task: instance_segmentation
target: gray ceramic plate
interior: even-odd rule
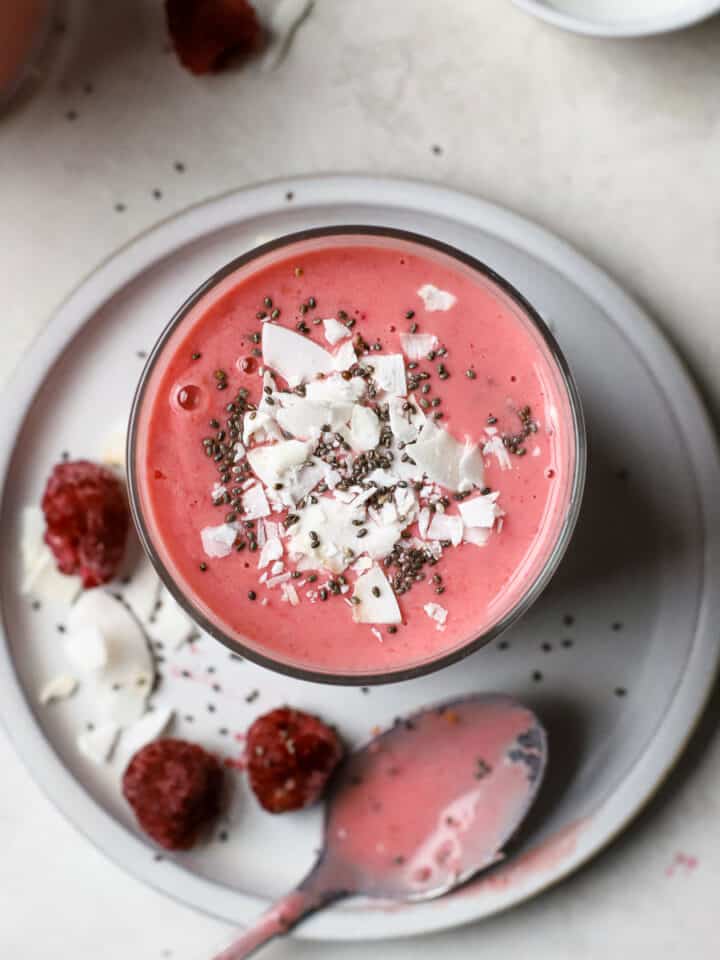
[[[307,684],[229,658],[227,651],[207,638],[167,656],[156,702],[177,709],[176,733],[197,739],[233,759],[242,748],[235,738],[257,714],[286,701],[334,720],[351,742],[415,706],[471,690],[499,690],[526,700],[537,709],[549,728],[551,755],[548,781],[533,816],[507,863],[456,895],[438,901],[387,909],[380,904],[347,903],[318,916],[301,928],[300,935],[327,939],[395,936],[445,928],[492,914],[542,890],[587,860],[627,824],[657,787],[681,751],[707,696],[718,659],[720,506],[720,472],[713,434],[697,395],[678,359],[644,313],[612,281],[560,241],[517,216],[474,198],[426,184],[355,177],[323,177],[266,184],[206,202],[156,227],[121,250],[75,289],[26,358],[4,400],[5,429],[0,445],[4,542],[0,567],[5,642],[0,652],[0,711],[22,758],[57,805],[107,855],[149,884],[202,910],[236,922],[246,920],[302,876],[320,836],[318,812],[273,819],[259,812],[240,781],[227,820],[210,843],[185,856],[160,860],[134,827],[117,789],[123,756],[101,769],[78,755],[74,735],[92,716],[93,705],[81,694],[50,709],[37,706],[37,690],[62,661],[55,631],[65,612],[47,605],[36,611],[19,593],[17,512],[24,503],[37,501],[49,468],[62,454],[97,456],[106,430],[125,418],[146,351],[178,304],[213,270],[257,243],[304,227],[352,222],[395,226],[438,237],[484,260],[516,285],[549,319],[574,369],[584,401],[591,447],[588,489],[576,537],[557,577],[537,606],[511,633],[457,666],[429,677],[367,692]]]

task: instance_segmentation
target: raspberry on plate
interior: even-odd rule
[[[254,9],[248,0],[166,0],[165,6],[168,29],[178,57],[183,66],[196,75],[220,71],[231,57],[250,53],[258,50],[262,44],[263,32]]]
[[[58,568],[64,574],[81,576],[85,589],[109,582],[117,572],[123,557],[129,526],[129,514],[122,482],[108,469],[90,461],[80,460],[61,463],[55,466],[47,482],[41,505],[46,519],[45,540],[55,556]]]
[[[156,843],[169,850],[188,850],[195,844],[203,827],[215,819],[220,812],[223,786],[223,771],[218,759],[199,746],[179,739],[166,738],[154,741],[141,748],[132,758],[123,776],[122,787],[124,796],[134,811],[140,826]]]
[[[314,803],[320,796],[343,754],[343,747],[336,733],[317,717],[289,708],[278,708],[256,719],[248,731],[246,745],[248,775],[251,786],[261,806],[269,812],[278,813],[300,809]]]

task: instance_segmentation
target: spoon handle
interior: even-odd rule
[[[244,960],[275,937],[286,933],[308,914],[345,895],[339,892],[301,886],[286,895],[278,901],[249,928],[239,935],[231,945],[212,959],[214,960]]]

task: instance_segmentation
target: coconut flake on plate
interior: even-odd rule
[[[203,550],[206,556],[213,558],[223,558],[229,555],[232,551],[233,545],[237,537],[237,527],[232,524],[224,523],[219,525],[206,527],[201,530],[201,539]]]
[[[76,738],[77,747],[82,754],[98,765],[106,764],[112,756],[120,731],[118,724],[110,721],[80,733]]]
[[[146,622],[153,612],[159,597],[161,583],[153,566],[144,551],[132,572],[130,581],[124,586],[122,591],[123,599],[131,608],[133,612],[142,623]]]
[[[42,510],[36,506],[29,506],[22,509],[20,520],[20,547],[22,572],[21,593],[25,595],[30,594],[50,602],[67,605],[71,604],[82,589],[81,577],[61,573],[57,568],[54,556],[44,540],[45,530],[45,519]]]
[[[353,619],[360,623],[378,623],[397,624],[401,622],[401,615],[397,600],[390,584],[379,566],[374,565],[368,572],[360,576],[355,583],[353,595],[360,602],[354,604],[352,608]]]
[[[60,673],[48,680],[41,688],[38,694],[38,698],[41,704],[46,705],[53,702],[66,699],[73,695],[78,686],[78,681],[73,675],[66,673]]]
[[[400,340],[403,351],[410,361],[416,361],[426,358],[429,352],[437,349],[438,343],[438,339],[434,334],[420,333],[400,333]]]
[[[78,668],[84,671],[87,684],[91,687],[96,705],[103,719],[126,727],[144,714],[155,675],[154,663],[144,634],[137,620],[119,599],[100,589],[85,591],[71,609],[68,618],[68,638],[66,642],[68,654],[74,649]],[[76,647],[77,638],[84,636],[86,641]],[[92,631],[97,631],[102,641],[92,637]]]
[[[417,294],[423,301],[425,308],[428,312],[447,311],[451,309],[457,301],[457,297],[448,291],[444,291],[431,284],[425,284],[418,289]]]
[[[100,459],[105,465],[124,469],[126,460],[127,424],[123,422],[116,425],[105,437],[103,441]]]
[[[174,717],[174,711],[166,707],[156,707],[122,732],[119,749],[128,760],[149,743],[166,733]]]
[[[447,610],[439,604],[431,602],[424,605],[423,609],[429,618],[436,622],[436,629],[440,630],[444,630],[448,614]]]
[[[342,340],[351,336],[351,331],[345,325],[341,323],[335,318],[327,318],[322,320],[325,338],[333,347]]]
[[[196,630],[195,625],[169,591],[163,585],[158,600],[158,605],[153,616],[146,625],[146,631],[152,640],[162,644],[169,649],[178,649],[191,639]]]
[[[303,382],[312,380],[319,374],[330,374],[334,369],[334,358],[328,351],[306,337],[275,323],[265,323],[262,328],[262,347],[264,364],[274,369],[293,387]]]

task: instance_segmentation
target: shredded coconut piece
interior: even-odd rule
[[[448,614],[447,610],[439,604],[432,602],[425,604],[423,608],[428,617],[436,622],[436,629],[440,631],[444,630]]]
[[[452,308],[458,299],[450,292],[441,290],[432,284],[425,284],[417,290],[418,295],[423,301],[425,308],[428,312],[447,311]]]

